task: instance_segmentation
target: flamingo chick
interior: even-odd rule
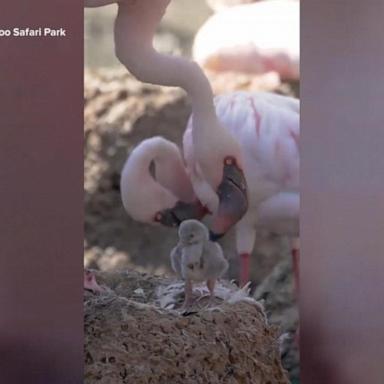
[[[214,289],[216,280],[222,276],[228,268],[228,263],[219,244],[209,240],[209,232],[205,225],[196,220],[187,220],[182,222],[179,228],[179,242],[175,248],[171,251],[171,264],[174,271],[185,280],[185,301],[183,307],[187,307],[191,304],[193,289],[193,282],[199,282],[206,281],[210,294],[211,300],[214,295]]]
[[[299,208],[300,204],[299,189],[299,100],[271,93],[253,92],[236,92],[216,97],[215,101],[217,114],[223,127],[240,145],[244,162],[244,171],[248,192],[248,207],[246,213],[236,224],[236,247],[241,260],[241,270],[240,281],[242,286],[248,282],[250,255],[254,245],[257,230],[264,229],[275,233],[289,236],[295,241],[299,234]],[[208,181],[201,175],[195,156],[195,143],[193,139],[194,124],[192,117],[188,123],[183,140],[184,154],[188,172],[196,194],[202,204],[209,208],[217,203],[217,198],[212,192]],[[208,148],[213,146],[221,132],[207,132],[204,145]],[[211,232],[211,239],[218,239],[226,233],[226,223],[224,222],[220,232]],[[296,244],[293,244],[293,265],[298,269],[298,250]],[[295,274],[296,285],[298,281],[298,270]],[[216,228],[220,228],[219,222]]]
[[[141,222],[153,224],[160,224],[170,227],[177,227],[183,220],[192,218],[201,219],[206,212],[204,208],[196,197],[185,169],[179,148],[173,143],[160,136],[156,136],[143,141],[132,151],[123,168],[121,176],[120,188],[123,205],[127,213],[134,219]]]

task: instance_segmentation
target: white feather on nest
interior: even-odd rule
[[[221,299],[222,301],[230,304],[234,304],[241,301],[244,301],[257,306],[265,313],[264,308],[262,303],[249,296],[250,292],[250,283],[246,284],[243,288],[239,289],[236,285],[226,281],[218,282],[215,288],[215,298]],[[161,308],[172,310],[176,308],[184,294],[184,282],[178,281],[165,286],[159,286],[156,291],[156,295],[158,304]],[[194,293],[198,293],[201,297],[210,295],[205,283],[204,283],[194,285]],[[217,306],[213,305],[205,309],[217,309]]]

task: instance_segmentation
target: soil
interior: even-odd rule
[[[96,278],[107,287],[104,293],[96,294],[86,292],[84,297],[85,315],[85,383],[94,383],[177,384],[235,383],[254,384],[288,384],[288,379],[280,361],[279,334],[275,326],[269,325],[262,306],[253,299],[245,296],[234,286],[224,281],[221,291],[226,293],[226,299],[217,304],[187,313],[173,309],[164,308],[161,303],[173,301],[176,305],[182,295],[183,285],[169,278],[157,277],[131,271],[118,273],[98,273]]]

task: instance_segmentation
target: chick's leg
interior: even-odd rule
[[[209,298],[207,305],[207,307],[212,306],[210,305],[214,304],[215,300],[214,301],[215,296],[214,289],[215,289],[216,279],[208,279],[206,283],[207,285],[207,287],[210,293]]]
[[[193,285],[191,280],[186,279],[185,282],[185,299],[182,307],[185,309],[189,307],[192,303],[193,293]]]
[[[214,291],[216,280],[217,279],[208,279],[207,282],[207,287],[210,293],[210,300],[212,300],[214,296]]]

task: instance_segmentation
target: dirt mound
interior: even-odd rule
[[[97,279],[109,288],[101,296],[85,292],[85,383],[126,383],[135,384],[220,383],[287,384],[288,380],[280,362],[279,345],[279,336],[276,327],[268,325],[263,308],[253,299],[245,297],[244,293],[228,283],[223,282],[220,289],[224,296],[220,304],[204,308],[186,315],[174,309],[165,309],[173,299],[176,309],[182,296],[182,284],[170,279],[132,272],[118,273],[108,273],[98,272]]]

